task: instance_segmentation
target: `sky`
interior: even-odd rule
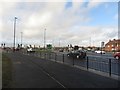
[[[28,44],[44,46],[44,34],[46,38],[46,44],[51,44],[54,46],[66,46],[70,44],[74,45],[85,46],[100,46],[102,41],[103,42],[107,43],[110,39],[118,39],[118,1],[120,0],[9,0],[5,0],[0,2],[0,33],[0,43],[6,43],[6,46],[13,46],[13,40],[14,22],[14,18],[17,17],[16,22],[16,45],[21,43],[21,32],[23,33],[22,36],[22,42],[24,45]]]

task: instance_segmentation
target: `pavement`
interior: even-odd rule
[[[41,59],[38,57],[36,57],[25,55],[18,53],[7,53],[8,57],[10,57],[13,63],[13,83],[11,87],[12,88],[118,88],[119,84],[118,80],[117,80],[110,78],[99,75],[94,73],[79,69],[75,67],[64,64],[58,63],[53,61]]]

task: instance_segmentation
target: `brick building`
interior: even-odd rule
[[[110,51],[115,51],[116,52],[120,51],[120,39],[117,40],[115,39],[111,40],[109,40],[109,42],[105,44],[105,51],[112,52]]]

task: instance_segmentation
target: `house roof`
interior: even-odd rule
[[[116,44],[117,43],[118,44],[119,43],[120,45],[120,39],[116,40],[117,39],[112,40],[109,40],[109,42],[105,44],[107,45]]]

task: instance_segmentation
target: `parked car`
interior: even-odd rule
[[[120,52],[116,53],[113,55],[115,57],[113,58],[120,59]]]
[[[81,58],[85,58],[86,56],[86,52],[81,50],[75,50],[77,51],[72,51],[67,54],[68,57]]]
[[[105,51],[104,51],[99,50],[95,51],[95,53],[100,53],[105,54]]]

